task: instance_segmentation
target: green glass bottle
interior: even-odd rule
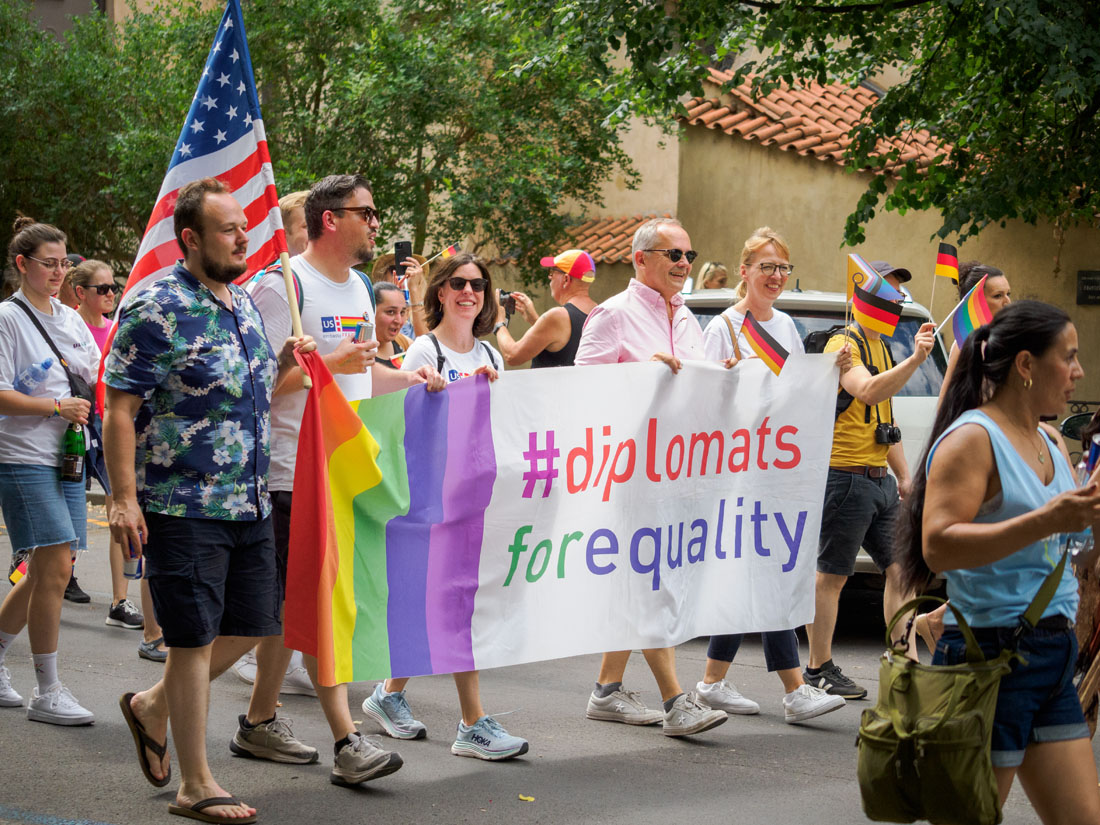
[[[83,429],[80,424],[72,423],[65,431],[63,442],[61,476],[61,480],[73,482],[83,481],[83,475],[86,451],[84,440]]]

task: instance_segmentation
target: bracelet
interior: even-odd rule
[[[61,415],[61,411],[60,400],[55,398],[53,401],[53,413],[48,417],[58,417]]]
[[[507,322],[497,322],[492,331],[494,335],[503,327],[507,327]]]
[[[408,306],[415,308],[418,307],[422,307],[424,306],[424,302],[419,302],[417,303],[413,303]]]

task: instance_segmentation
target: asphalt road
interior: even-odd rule
[[[225,788],[259,809],[262,823],[354,822],[599,823],[631,825],[720,822],[826,825],[864,821],[855,774],[857,717],[868,702],[853,702],[837,712],[799,726],[783,723],[779,679],[767,673],[758,638],[745,642],[729,677],[763,707],[759,716],[738,716],[709,733],[681,741],[662,736],[660,727],[640,728],[585,720],[584,711],[599,657],[587,656],[482,672],[483,703],[509,730],[531,741],[528,755],[503,764],[456,758],[449,750],[459,711],[451,677],[423,677],[411,682],[408,695],[415,714],[428,726],[429,738],[413,742],[383,741],[406,760],[400,772],[353,790],[330,785],[331,739],[315,699],[286,696],[280,712],[292,718],[296,735],[321,749],[321,763],[301,768],[232,757],[227,745],[249,697],[249,687],[229,672],[213,684],[207,745],[213,772]],[[144,688],[159,678],[163,666],[136,657],[140,632],[104,626],[110,592],[103,509],[91,507],[90,550],[77,561],[80,584],[93,596],[91,605],[64,604],[59,660],[62,679],[97,717],[94,726],[70,729],[27,721],[21,709],[0,709],[0,822],[80,825],[166,823],[176,784],[159,791],[142,779],[130,735],[116,704],[121,693]],[[834,659],[875,694],[878,654],[882,651],[880,607],[861,598],[844,603]],[[16,690],[29,697],[34,681],[25,633],[6,656]],[[706,647],[703,639],[678,648],[678,670],[685,688],[701,678]],[[660,698],[640,654],[634,654],[626,685],[642,690],[651,705]],[[1018,787],[1006,806],[1006,823],[1033,823],[1039,821]],[[362,719],[360,704],[374,686],[364,683],[350,687],[353,718]],[[11,547],[0,526],[0,552]]]

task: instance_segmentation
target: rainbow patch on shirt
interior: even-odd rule
[[[357,325],[364,320],[362,316],[322,316],[321,321],[322,333],[328,334],[335,333],[339,333],[345,335],[353,335]]]

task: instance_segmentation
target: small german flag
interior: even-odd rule
[[[948,277],[954,280],[958,281],[959,271],[957,251],[955,246],[940,242],[934,271],[936,276],[941,276]]]
[[[745,336],[756,355],[778,376],[790,353],[770,335],[757,320],[752,316],[751,311],[746,311],[745,318],[741,331]]]
[[[461,250],[457,244],[453,244],[445,249],[439,255],[445,260],[458,254]]]
[[[853,307],[853,313],[856,321],[865,329],[877,332],[888,337],[893,335],[902,313],[902,308],[900,304],[869,293],[857,286],[854,288]]]
[[[27,572],[27,560],[23,559],[14,569],[9,576],[9,580],[13,586],[14,585],[24,578]]]

